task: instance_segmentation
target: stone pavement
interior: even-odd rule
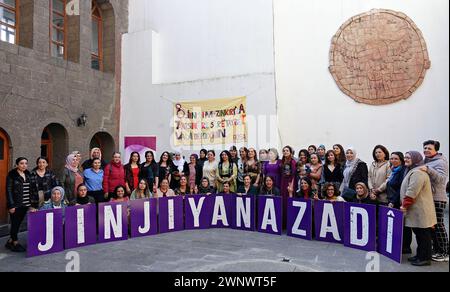
[[[149,272],[313,272],[317,271],[328,272],[366,271],[366,267],[369,262],[366,258],[366,252],[350,249],[341,245],[306,241],[282,236],[282,237],[249,232],[224,229],[222,230],[187,231],[113,243],[96,245],[76,250],[80,256],[80,267],[82,272],[111,272],[126,271]],[[7,252],[3,246],[7,238],[2,238],[0,242],[0,272],[45,272],[49,271],[64,272],[69,261],[65,259],[67,251],[58,254],[28,259],[22,254],[18,255]],[[421,268],[415,268],[405,262],[400,265],[380,255],[380,271],[385,272],[449,272],[449,263],[435,263],[431,267]],[[22,234],[20,239],[25,240],[26,234]]]

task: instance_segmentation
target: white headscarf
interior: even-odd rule
[[[350,183],[351,177],[352,172],[355,166],[358,162],[357,156],[357,152],[354,147],[349,147],[346,149],[346,153],[351,150],[354,155],[354,159],[352,160],[347,160],[343,175],[344,175],[344,179],[343,182],[341,186],[341,192],[343,192],[345,188],[348,188]]]
[[[73,166],[72,164],[75,159],[76,159],[76,155],[74,154],[70,154],[66,159],[66,163],[65,168],[66,168],[71,171],[75,173],[76,173],[80,170],[78,170],[78,164],[77,166]]]
[[[182,157],[180,152],[175,152],[175,155],[179,155],[181,156],[180,160],[176,160],[176,159],[173,160],[173,164],[177,167],[179,172],[183,172],[185,163],[186,162],[184,158]]]

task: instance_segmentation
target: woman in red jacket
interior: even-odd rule
[[[112,162],[106,166],[104,171],[103,188],[105,195],[105,199],[111,199],[110,195],[114,193],[116,187],[125,185],[125,172],[124,167],[121,160],[121,154],[117,152],[114,152]]]

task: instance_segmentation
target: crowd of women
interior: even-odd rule
[[[29,172],[27,158],[17,158],[15,169],[9,173],[7,181],[7,199],[11,222],[11,238],[6,245],[8,249],[18,252],[26,250],[18,243],[17,235],[21,223],[29,211],[45,210],[69,206],[109,202],[125,202],[130,200],[179,196],[194,194],[213,194],[266,195],[281,196],[283,200],[284,226],[286,222],[287,199],[291,197],[336,202],[350,202],[379,205],[400,209],[405,213],[404,254],[411,254],[412,233],[416,235],[418,245],[417,256],[408,259],[416,266],[430,265],[431,261],[448,261],[448,238],[444,222],[444,214],[447,202],[446,185],[448,178],[448,162],[440,152],[440,142],[427,140],[423,145],[425,158],[417,151],[391,153],[382,145],[376,146],[372,152],[373,162],[369,165],[358,158],[358,152],[352,146],[346,149],[340,145],[335,145],[328,152],[324,145],[308,147],[299,151],[297,156],[291,146],[284,147],[280,156],[278,149],[261,150],[233,147],[228,151],[222,151],[217,159],[215,150],[201,150],[199,154],[192,154],[187,162],[180,152],[170,153],[164,151],[157,162],[153,151],[148,151],[142,159],[137,151],[131,154],[127,164],[123,165],[121,154],[117,152],[113,154],[111,162],[107,164],[102,158],[101,149],[92,149],[90,158],[82,163],[80,151],[68,155],[64,170],[59,178],[48,167],[48,160],[44,157],[37,158],[35,170]]]

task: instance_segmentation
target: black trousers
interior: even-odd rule
[[[14,214],[10,214],[11,226],[10,232],[10,236],[12,241],[18,241],[18,235],[20,228],[20,227],[26,216],[28,211],[28,207],[23,207],[19,208],[16,208],[16,210]]]
[[[106,194],[102,191],[90,191],[89,193],[88,191],[88,196],[94,198],[95,201],[98,206],[99,203],[103,203],[108,202],[108,200],[104,198],[104,194]]]
[[[418,258],[423,261],[427,261],[431,260],[432,254],[432,232],[433,232],[431,228],[424,228],[426,229],[418,228],[414,228],[404,227],[404,231],[403,250],[410,250],[412,245],[413,233],[416,235],[416,240],[418,245],[417,254]]]

